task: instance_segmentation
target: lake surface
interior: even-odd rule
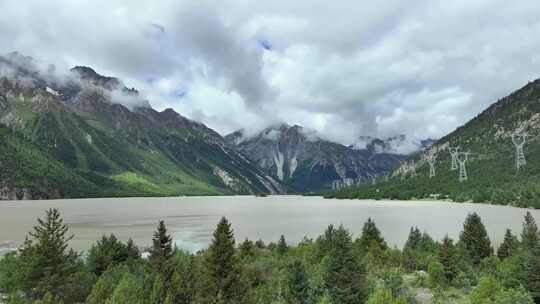
[[[427,232],[436,239],[442,239],[446,234],[457,239],[466,215],[471,212],[476,212],[481,216],[493,243],[498,244],[502,241],[506,227],[510,228],[518,235],[521,231],[521,225],[526,209],[478,204],[463,204],[439,202],[417,201],[330,200],[317,197],[285,196],[272,196],[264,198],[245,196],[225,197],[126,198],[32,201],[0,202],[0,252],[4,252],[19,245],[36,222],[36,218],[43,216],[45,209],[58,207],[75,238],[71,245],[78,250],[88,249],[101,235],[113,233],[122,240],[132,239],[140,246],[150,246],[152,234],[160,219],[164,220],[177,245],[184,249],[193,251],[206,247],[210,240],[214,229],[220,217],[225,216],[232,222],[237,242],[247,238],[252,240],[277,241],[283,233],[289,243],[296,243],[306,236],[314,238],[321,234],[329,224],[342,224],[352,232],[354,237],[358,236],[367,217],[373,218],[389,244],[402,247],[407,238],[410,227],[414,225]],[[540,221],[540,210],[530,210],[536,219]]]

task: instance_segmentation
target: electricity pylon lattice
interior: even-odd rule
[[[415,162],[413,161],[411,161],[409,165],[410,176],[412,177],[416,177],[416,169]]]
[[[456,160],[459,164],[459,179],[458,177],[459,182],[464,182],[468,180],[468,177],[466,167],[466,163],[468,160],[470,153],[468,152],[458,152],[456,155]]]
[[[430,171],[429,172],[429,178],[431,179],[436,176],[436,172],[435,167],[437,156],[434,154],[429,154],[427,157],[427,163],[428,161]]]
[[[449,149],[448,149],[451,156],[451,171],[454,171],[458,169],[458,160],[457,162],[458,147],[449,147]]]
[[[521,133],[521,134],[516,132],[512,134],[512,141],[514,145],[516,148],[516,170],[519,171],[521,167],[525,166],[526,165],[526,161],[523,148],[525,144],[527,135],[526,133]]]

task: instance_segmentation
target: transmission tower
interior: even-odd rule
[[[512,141],[514,145],[516,148],[516,170],[519,171],[521,167],[525,166],[526,165],[526,161],[523,148],[526,141],[527,134],[525,133],[520,133],[516,132],[512,134]]]
[[[454,171],[458,169],[458,164],[457,159],[458,149],[460,148],[456,147],[449,147],[448,149],[451,156],[451,171]]]
[[[411,162],[409,164],[409,169],[411,177],[416,177],[416,168],[415,163],[412,159]]]
[[[429,174],[429,178],[431,179],[436,176],[436,173],[435,166],[437,158],[436,154],[432,153],[427,156],[427,161],[429,165],[430,169]]]
[[[468,177],[466,169],[466,163],[468,160],[470,153],[471,152],[458,152],[456,155],[456,160],[459,164],[459,182],[464,182],[468,180]]]

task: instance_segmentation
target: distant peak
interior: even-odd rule
[[[119,89],[124,87],[123,83],[118,79],[114,77],[103,76],[90,67],[84,66],[76,66],[70,70],[77,74],[81,79],[89,81],[96,85],[104,87],[108,89]]]
[[[179,115],[174,109],[170,108],[166,108],[166,109],[161,112],[161,113],[171,115]]]

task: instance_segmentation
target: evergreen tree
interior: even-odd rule
[[[437,261],[432,261],[428,266],[428,282],[431,288],[445,287],[449,282],[448,282],[444,268],[444,267],[441,263]]]
[[[336,230],[333,225],[329,225],[325,231],[324,230],[324,234],[318,237],[315,243],[315,254],[319,262],[324,256],[327,256],[333,248],[334,246],[334,242]]]
[[[458,270],[457,269],[456,254],[456,250],[452,239],[450,239],[447,234],[443,240],[439,250],[438,256],[438,260],[443,267],[444,274],[448,282],[452,282],[457,275]]]
[[[240,255],[242,259],[249,258],[247,259],[254,257],[255,253],[255,246],[252,241],[251,241],[246,238],[244,242],[241,243],[239,247],[240,251]]]
[[[255,242],[255,246],[260,249],[264,249],[265,247],[264,241],[263,241],[260,239]]]
[[[167,264],[169,260],[173,254],[172,237],[168,235],[166,227],[163,221],[159,221],[159,224],[157,230],[154,234],[152,241],[152,247],[150,250],[150,254],[149,258],[150,262],[154,269],[159,274],[164,275],[167,281],[169,273]]]
[[[513,235],[510,229],[506,229],[506,231],[503,242],[498,249],[497,254],[498,258],[502,260],[514,254],[519,248],[519,241],[517,237]]]
[[[362,234],[360,238],[356,240],[357,245],[363,253],[367,252],[371,246],[375,245],[379,247],[380,249],[385,250],[387,247],[386,243],[375,223],[370,217],[364,225],[362,230]]]
[[[141,258],[141,254],[140,251],[131,238],[129,238],[126,245],[126,250],[127,260],[136,260]]]
[[[495,277],[491,276],[486,276],[480,279],[478,286],[471,292],[471,304],[479,304],[494,303],[500,293],[504,290],[502,285],[498,281]]]
[[[364,303],[366,299],[366,290],[365,271],[362,265],[356,259],[353,253],[351,237],[348,231],[342,225],[335,231],[334,240],[334,246],[329,255],[327,270],[324,279],[325,286],[334,304],[347,304]]]
[[[286,254],[288,250],[288,246],[285,239],[284,235],[281,235],[281,236],[278,242],[277,247],[277,251],[279,255],[284,255]]]
[[[412,227],[411,226],[409,235],[407,240],[404,246],[404,251],[411,250],[417,250],[419,247],[421,242],[422,236],[422,235],[418,227]]]
[[[93,273],[99,276],[110,267],[118,265],[130,259],[138,258],[140,254],[131,240],[131,244],[125,245],[114,236],[116,235],[112,234],[108,236],[103,235],[101,239],[90,248],[87,259],[88,265]]]
[[[197,288],[196,282],[197,278],[195,273],[197,265],[195,263],[192,255],[180,251],[175,254],[172,260],[173,268],[173,272],[169,292],[173,299],[173,303],[180,304],[188,304],[192,303],[195,296],[195,292]]]
[[[427,232],[423,232],[420,240],[419,247],[420,251],[421,251],[425,253],[433,253],[435,252],[437,248],[437,244]]]
[[[526,268],[526,272],[527,276],[525,281],[525,285],[527,289],[534,299],[536,303],[540,303],[540,246],[536,246],[533,251],[532,254],[528,255]]]
[[[422,239],[422,235],[420,231],[417,227],[411,227],[409,235],[407,240],[404,246],[403,253],[403,261],[404,267],[408,270],[412,271],[413,270],[417,270],[419,265],[419,257],[422,253],[418,252],[421,244]]]
[[[155,304],[160,304],[164,303],[165,297],[166,296],[164,287],[163,282],[160,275],[158,274],[154,280],[153,284],[152,285],[152,289],[150,295],[150,303]]]
[[[105,304],[106,300],[111,298],[117,285],[121,282],[125,275],[128,271],[127,267],[123,266],[119,267],[115,267],[108,270],[102,274],[94,285],[89,295],[86,300],[85,304]]]
[[[112,297],[105,302],[107,304],[124,304],[128,303],[133,304],[144,304],[145,302],[144,291],[142,282],[138,278],[131,274],[126,273],[123,278],[114,290]]]
[[[294,304],[309,304],[310,289],[307,272],[303,263],[299,260],[295,260],[294,262],[289,265],[287,273],[287,281],[288,291],[287,295],[288,301],[287,303]]]
[[[239,268],[239,264],[234,252],[235,244],[233,231],[230,224],[227,219],[223,217],[219,222],[213,235],[213,239],[206,255],[205,262],[208,278],[208,282],[206,296],[214,302],[211,303],[221,303],[225,304],[232,303],[238,303],[243,296],[239,291],[240,285]]]
[[[68,243],[74,236],[67,236],[68,227],[64,224],[58,209],[49,209],[46,212],[45,220],[38,219],[38,224],[29,234],[31,238],[26,239],[20,251],[21,265],[20,273],[21,277],[22,287],[26,295],[32,299],[41,299],[48,291],[55,298],[61,299],[65,288],[70,279],[78,270],[77,255],[72,249],[68,249]]]
[[[538,246],[539,242],[538,228],[536,224],[535,220],[532,215],[528,210],[524,219],[522,234],[521,232],[522,243],[525,249],[533,251],[536,246]]]
[[[481,260],[489,256],[492,252],[491,244],[485,228],[480,217],[477,213],[473,213],[468,215],[463,226],[463,230],[460,235],[460,241],[469,255],[472,260],[473,264],[478,265]]]

